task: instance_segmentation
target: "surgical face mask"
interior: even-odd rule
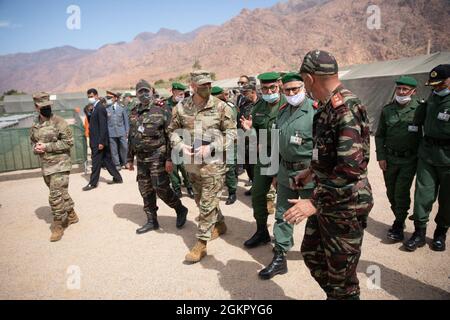
[[[395,95],[395,99],[400,105],[404,105],[408,103],[412,100],[412,97],[410,95],[406,96],[401,96]]]
[[[113,100],[112,99],[108,99],[107,101],[107,105],[110,106],[114,105],[113,104]]]
[[[450,94],[450,90],[448,87],[446,88],[445,89],[438,92],[434,91],[434,95],[435,94],[441,97],[444,97]]]
[[[198,88],[197,90],[197,94],[201,97],[206,100],[210,97],[211,93],[211,88],[207,87],[205,88]]]
[[[263,100],[270,104],[274,103],[279,100],[280,96],[279,93],[275,93],[268,95],[269,94],[262,95]]]
[[[184,96],[176,96],[175,99],[176,102],[182,102],[184,100]]]
[[[52,114],[52,110],[51,107],[43,107],[42,109],[41,107],[39,111],[42,116],[46,118],[50,118]]]
[[[152,98],[153,97],[149,94],[151,93],[146,93],[139,95],[139,97],[138,98],[140,102],[144,105],[145,105],[149,104]]]
[[[88,98],[89,103],[91,104],[95,104],[96,100],[96,98],[92,97],[93,98]]]
[[[306,96],[304,92],[301,92],[296,95],[292,96],[286,96],[286,98],[289,104],[293,106],[298,106],[304,101],[305,97]]]

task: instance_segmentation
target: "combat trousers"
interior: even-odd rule
[[[252,187],[252,205],[253,209],[254,217],[257,223],[262,225],[267,224],[268,216],[269,215],[267,207],[268,194],[270,189],[272,185],[273,177],[264,175],[261,175],[261,169],[262,169],[260,164],[256,164],[254,167],[254,179]]]
[[[403,224],[407,218],[411,203],[411,188],[417,168],[417,161],[415,160],[408,163],[402,164],[400,165],[394,164],[388,161],[387,166],[387,170],[383,173],[387,192],[387,196],[391,205],[391,208],[395,216],[396,220],[399,224]]]
[[[181,190],[182,181],[179,173],[180,171],[183,178],[183,181],[186,188],[191,188],[192,186],[190,180],[190,179],[183,164],[177,165],[174,164],[174,168],[172,173],[169,175],[173,190],[177,191]]]
[[[364,231],[363,227],[355,213],[348,215],[344,218],[337,218],[334,216],[328,216],[320,212],[318,214],[309,218],[307,222],[304,239],[302,244],[301,251],[303,257],[306,265],[314,278],[327,295],[328,299],[359,299],[360,290],[359,283],[357,276],[357,267],[360,257]]]
[[[69,182],[69,178],[70,172],[63,172],[59,173],[55,173],[47,176],[44,176],[44,180],[50,191],[49,198],[49,202],[52,212],[54,216],[57,220],[66,220],[68,213],[72,211],[74,206],[74,203],[68,192]]]
[[[434,166],[419,158],[417,172],[414,209],[414,217],[415,225],[420,228],[425,228],[429,220],[429,216],[433,206],[433,204],[438,198],[439,208],[435,221],[438,227],[446,228],[450,228],[450,166]]]
[[[215,224],[224,221],[224,217],[220,209],[219,205],[223,187],[226,170],[226,164],[218,165],[209,164],[211,165],[188,165],[197,169],[195,170],[188,170],[192,183],[195,196],[195,200],[200,212],[197,236],[199,240],[209,241],[211,238],[211,234]]]
[[[227,170],[225,179],[225,183],[227,187],[229,194],[235,194],[237,190],[237,186],[238,180],[236,173],[236,169],[237,165],[235,164],[227,164]]]
[[[157,153],[153,161],[149,162],[140,162],[138,157],[137,165],[138,169],[137,178],[139,190],[144,202],[144,211],[147,213],[157,213],[158,209],[156,195],[170,207],[175,209],[181,206],[181,201],[170,187],[168,174],[165,170],[165,159]]]
[[[294,243],[293,234],[294,226],[284,221],[284,215],[288,209],[290,209],[293,205],[288,202],[288,200],[301,198],[302,199],[310,199],[312,196],[313,189],[305,190],[294,190],[282,184],[278,184],[277,191],[278,196],[276,210],[275,222],[274,226],[275,248],[276,251],[286,253],[293,247]]]

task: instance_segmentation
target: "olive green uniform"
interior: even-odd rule
[[[313,145],[313,135],[312,128],[315,111],[313,103],[310,99],[305,99],[302,104],[297,107],[288,104],[279,110],[277,124],[280,136],[279,140],[280,164],[279,170],[277,176],[277,193],[278,197],[276,211],[276,219],[274,227],[275,245],[275,250],[286,253],[291,249],[294,244],[293,235],[294,226],[284,221],[283,214],[293,206],[287,200],[300,198],[305,199],[311,198],[314,187],[314,183],[309,184],[303,190],[296,190],[292,189],[291,178],[296,177],[300,171],[307,169],[310,165],[312,157]]]
[[[225,178],[225,184],[228,190],[229,194],[235,194],[237,189],[238,180],[236,172],[237,162],[237,145],[235,141],[234,148],[234,157],[230,159],[227,160],[227,172]],[[231,102],[227,102],[227,103],[230,107],[232,109],[233,113],[232,113],[235,121],[237,122],[238,111],[236,106],[232,103]]]
[[[435,221],[438,227],[446,229],[450,228],[450,95],[441,97],[433,93],[426,102],[420,105],[416,113],[416,124],[423,125],[424,137],[419,148],[419,159],[418,163],[414,209],[414,218],[416,227],[425,228],[429,220],[429,215],[432,209],[433,204],[438,197],[439,209]]]
[[[410,196],[411,188],[416,173],[417,163],[417,154],[418,148],[422,135],[422,131],[421,127],[414,124],[414,117],[419,104],[417,100],[413,100],[403,107],[395,101],[385,106],[382,111],[375,139],[376,143],[377,161],[387,161],[387,170],[383,173],[389,201],[397,223],[403,225],[407,217],[411,202]]]

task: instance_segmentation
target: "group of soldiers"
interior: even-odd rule
[[[259,272],[260,279],[268,279],[288,272],[286,254],[294,246],[293,235],[295,225],[307,220],[301,251],[306,265],[329,299],[359,299],[360,289],[356,272],[368,216],[373,206],[373,199],[367,171],[370,155],[370,128],[366,109],[359,99],[342,85],[338,77],[338,64],[333,55],[325,51],[313,50],[306,55],[298,72],[285,74],[270,72],[259,75],[260,88],[246,76],[240,78],[240,95],[235,104],[228,102],[225,90],[212,86],[211,74],[205,70],[191,73],[190,89],[193,95],[185,95],[186,86],[176,83],[172,85],[172,95],[163,106],[154,94],[154,88],[143,79],[136,86],[137,104],[130,103],[130,126],[127,165],[132,170],[135,157],[137,161],[137,179],[148,221],[137,233],[142,234],[159,228],[157,217],[157,196],[177,212],[176,226],[182,228],[189,212],[170,186],[170,174],[182,169],[192,185],[194,198],[199,210],[197,241],[185,257],[185,261],[192,263],[200,262],[207,254],[207,243],[226,233],[227,226],[219,204],[225,181],[230,182],[228,203],[236,201],[234,185],[240,132],[244,132],[244,167],[253,183],[251,193],[256,232],[243,244],[248,250],[272,242],[267,225],[271,199],[271,189],[276,189],[277,198],[273,236],[273,260]],[[417,102],[412,99],[417,83],[412,77],[401,77],[397,82],[395,100],[383,109],[376,137],[378,159],[385,176],[389,199],[396,218],[387,236],[394,240],[403,240],[403,231],[409,208],[409,191],[417,170],[416,196],[414,209],[415,233],[404,245],[411,251],[425,244],[425,229],[433,203],[439,193],[439,211],[436,219],[437,227],[432,248],[439,251],[445,250],[445,236],[450,223],[450,205],[448,197],[450,184],[450,65],[442,65],[431,72],[429,84],[435,89],[427,101]],[[38,117],[31,131],[31,139],[35,153],[41,156],[45,181],[50,189],[50,203],[54,216],[51,241],[62,239],[61,230],[78,221],[67,189],[70,167],[70,149],[74,141],[65,121],[52,113],[48,94],[41,93],[34,96]]]

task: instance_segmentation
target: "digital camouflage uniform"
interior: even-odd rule
[[[373,206],[372,190],[367,177],[370,154],[370,138],[369,121],[366,109],[355,95],[341,86],[335,89],[327,103],[321,106],[315,115],[313,127],[314,145],[311,168],[315,174],[316,185],[312,200],[318,211],[317,214],[308,219],[301,251],[305,262],[312,275],[326,293],[329,299],[359,299],[360,290],[357,275],[357,267],[361,253],[364,229],[366,228],[368,215]],[[312,51],[306,55],[300,72],[330,75],[338,74],[338,67],[334,57],[324,51]]]
[[[71,130],[64,119],[56,115],[52,115],[47,121],[42,121],[38,115],[30,131],[30,138],[33,149],[37,143],[44,143],[47,151],[43,154],[39,154],[44,180],[50,191],[49,202],[55,220],[65,221],[70,213],[73,212],[74,203],[68,192],[69,182],[69,176],[71,168],[71,163],[70,150],[74,143]],[[34,101],[40,101],[38,96]]]
[[[387,163],[387,170],[383,172],[387,193],[396,222],[402,230],[410,208],[411,200],[410,198],[411,188],[416,172],[417,164],[417,154],[418,148],[422,134],[422,130],[418,126],[414,125],[414,118],[416,110],[420,103],[416,100],[413,100],[405,106],[400,105],[395,101],[385,106],[382,111],[375,139],[376,143],[377,161],[385,160]]]
[[[195,127],[203,139],[214,137],[215,139],[210,145],[218,155],[231,146],[236,136],[236,125],[231,108],[224,102],[212,96],[211,95],[207,103],[204,107],[198,107],[194,104],[192,96],[175,106],[172,116],[172,120],[169,128],[170,136],[173,148],[178,148],[183,142],[188,144],[187,140],[183,140],[175,130],[184,129],[191,139],[191,144],[195,144],[194,133]],[[208,164],[204,162],[196,164],[192,158],[190,162],[185,161],[185,167],[188,173],[194,188],[195,200],[200,211],[199,222],[197,236],[199,240],[207,241],[211,240],[211,234],[216,223],[224,222],[224,218],[219,206],[220,198],[222,192],[226,170],[225,158],[222,157],[219,163],[212,163]],[[208,140],[204,140],[203,145]]]

